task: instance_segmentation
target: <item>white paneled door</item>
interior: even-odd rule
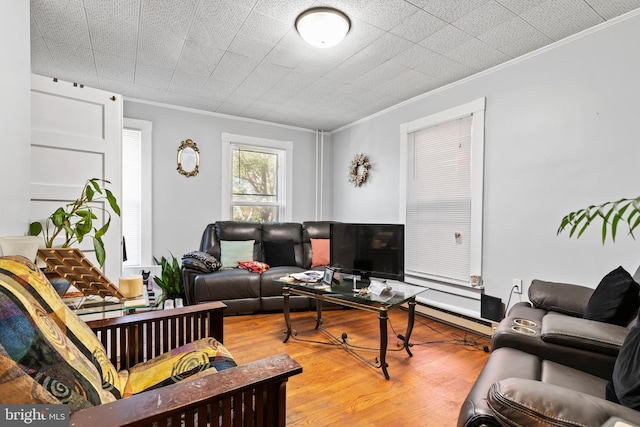
[[[122,126],[122,96],[115,94],[33,74],[32,79],[31,200],[31,221],[42,220],[58,208],[78,198],[87,179],[98,178],[110,181],[108,186],[120,204],[121,200],[121,148]],[[121,224],[119,215],[112,215],[110,227],[104,238],[106,257],[104,272],[116,285],[122,269]],[[83,252],[97,265],[91,239],[85,239],[80,246]],[[105,214],[99,221],[107,220]]]

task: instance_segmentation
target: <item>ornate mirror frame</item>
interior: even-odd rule
[[[196,143],[194,143],[190,138],[185,141],[182,141],[178,149],[177,160],[177,169],[180,174],[190,177],[197,175],[199,170],[199,150]]]

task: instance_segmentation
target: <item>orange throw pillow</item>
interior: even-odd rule
[[[322,266],[329,265],[330,261],[330,239],[310,239],[311,243],[312,253],[312,260],[311,267]]]

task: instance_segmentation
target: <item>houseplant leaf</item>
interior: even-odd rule
[[[599,218],[602,220],[601,229],[601,238],[604,245],[609,235],[614,242],[620,226],[625,223],[628,228],[630,236],[635,239],[633,232],[640,224],[640,197],[635,198],[622,198],[614,202],[606,202],[599,205],[592,205],[586,208],[571,212],[563,217],[556,234],[559,234],[568,228],[570,237],[576,236],[577,239],[583,234],[585,230]]]
[[[105,259],[106,259],[106,255],[103,241],[99,238],[93,237],[93,244],[95,252],[96,259],[101,266],[104,265]]]
[[[92,188],[88,185],[87,185],[85,189],[85,194],[87,202],[91,202],[93,199],[94,192]]]
[[[109,189],[105,189],[106,196],[109,204],[113,211],[119,216],[120,214],[120,209],[115,198],[112,193]]]

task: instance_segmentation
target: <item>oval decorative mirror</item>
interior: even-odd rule
[[[194,143],[190,138],[185,141],[182,141],[178,149],[177,162],[177,169],[180,174],[190,177],[197,175],[199,167],[199,150],[196,143]]]

